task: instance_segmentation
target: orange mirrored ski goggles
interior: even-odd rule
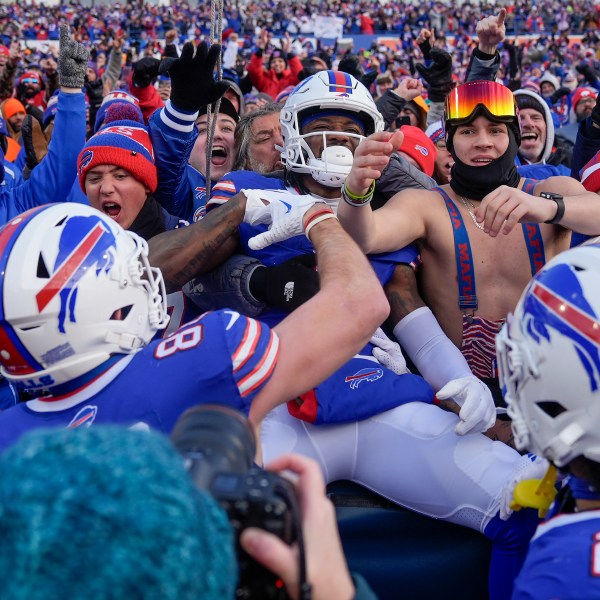
[[[518,111],[512,91],[503,85],[492,81],[475,81],[465,83],[452,90],[445,100],[445,120],[464,120],[470,118],[477,106],[481,105],[493,116],[500,118],[518,117]]]

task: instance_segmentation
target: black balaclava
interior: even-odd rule
[[[484,166],[468,166],[457,157],[451,140],[456,130],[455,126],[448,127],[447,146],[454,160],[454,164],[451,169],[450,187],[457,194],[473,200],[481,200],[488,194],[500,186],[505,185],[516,188],[520,181],[520,176],[515,165],[515,160],[519,147],[513,128],[510,124],[507,128],[509,137],[509,145],[503,155]]]

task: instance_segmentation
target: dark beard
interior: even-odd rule
[[[23,91],[23,95],[26,99],[30,99],[36,96],[39,92],[39,90],[28,88],[27,88]]]

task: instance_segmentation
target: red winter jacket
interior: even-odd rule
[[[251,81],[258,91],[268,94],[274,99],[288,86],[296,86],[299,82],[298,75],[303,67],[298,57],[292,56],[288,61],[288,68],[284,70],[281,76],[277,76],[273,70],[264,68],[262,54],[253,53],[248,68],[248,73]]]

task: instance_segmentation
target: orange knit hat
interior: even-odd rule
[[[14,98],[8,98],[2,106],[2,111],[4,116],[7,120],[16,114],[20,112],[26,113],[25,107],[18,99]]]

